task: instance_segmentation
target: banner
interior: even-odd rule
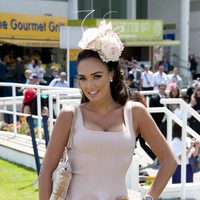
[[[57,39],[57,41],[60,37],[60,26],[66,26],[67,24],[67,19],[63,17],[50,16],[36,15],[23,14],[7,13],[0,13],[0,37],[3,38],[10,38],[15,39],[13,38],[34,39]]]

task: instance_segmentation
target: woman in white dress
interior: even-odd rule
[[[128,199],[128,194],[125,182],[125,176],[131,161],[134,151],[136,136],[140,133],[147,142],[161,163],[159,171],[150,189],[143,199],[156,200],[164,188],[176,167],[176,160],[167,142],[161,133],[145,107],[141,103],[128,101],[128,94],[124,82],[123,75],[118,64],[119,58],[123,49],[123,45],[117,35],[112,29],[112,25],[102,21],[99,27],[86,30],[83,35],[82,39],[79,43],[79,47],[84,50],[78,53],[77,63],[78,79],[80,88],[82,93],[81,103],[78,107],[77,118],[75,124],[75,131],[72,149],[69,155],[69,159],[72,165],[72,172],[73,174],[67,196],[67,200],[105,200]],[[68,139],[72,120],[73,112],[70,107],[65,107],[61,111],[56,122],[45,156],[39,178],[39,190],[40,200],[49,200],[52,189],[52,185],[51,176],[58,163]]]

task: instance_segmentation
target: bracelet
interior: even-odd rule
[[[154,198],[150,195],[145,195],[143,198],[143,200],[154,200]]]

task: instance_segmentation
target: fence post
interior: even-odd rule
[[[49,131],[51,134],[53,127],[53,113],[54,107],[52,93],[50,93],[49,96],[49,120],[50,118],[49,122],[50,121],[49,127]]]
[[[172,140],[172,119],[168,113],[167,116],[167,140],[170,144]]]
[[[183,108],[182,117],[182,146],[181,163],[181,189],[182,187],[181,192],[181,199],[184,200],[185,200],[186,196],[185,185],[186,187],[186,137],[187,131],[186,133],[187,125],[187,112],[186,108]]]
[[[58,94],[56,94],[56,115],[57,117],[60,111],[60,95]]]
[[[47,148],[49,140],[49,134],[47,120],[48,122],[48,116],[47,115],[43,115],[42,118],[43,121],[44,135],[46,147]]]
[[[13,123],[14,133],[15,137],[17,133],[17,119],[16,110],[17,112],[16,105],[16,88],[13,84],[12,89],[13,103]]]
[[[42,130],[41,115],[41,101],[40,88],[37,88],[37,109],[38,113],[37,111],[38,115],[38,119],[37,117],[38,123],[38,137],[40,144],[42,140]]]
[[[32,116],[28,116],[27,118],[27,122],[28,122],[31,134],[33,148],[36,165],[37,171],[38,176],[39,176],[40,168],[40,161],[38,151],[36,140],[35,136],[34,127],[33,120]]]

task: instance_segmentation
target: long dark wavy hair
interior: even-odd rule
[[[109,61],[111,62],[105,63],[107,65],[109,72],[114,72],[113,81],[114,82],[110,82],[111,94],[113,99],[121,105],[125,105],[126,101],[127,103],[128,95],[128,91],[124,81],[124,75],[118,63],[119,62],[115,62]],[[90,50],[81,50],[83,51],[79,52],[77,59],[77,66],[83,60],[89,58],[96,58],[102,61],[98,53],[94,51]],[[81,103],[84,103],[89,101],[89,100],[82,91]]]

